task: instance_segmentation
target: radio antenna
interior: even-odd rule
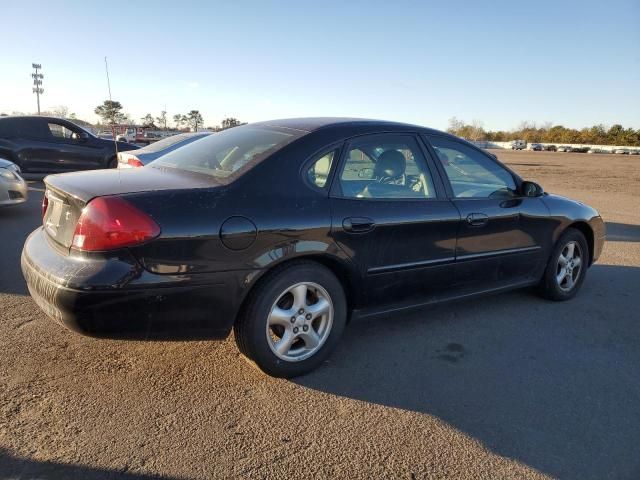
[[[109,100],[112,104],[112,98],[110,84],[110,79],[109,75],[107,58],[106,56],[104,57],[106,76],[107,80],[109,97]],[[118,149],[114,125],[112,123],[111,129],[114,142],[115,151],[116,155],[116,163],[117,161]],[[112,122],[115,123],[115,118],[112,118]]]

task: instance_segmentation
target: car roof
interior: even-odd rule
[[[0,117],[0,120],[19,119],[34,119],[55,120],[61,120],[70,122],[74,122],[72,120],[64,118],[52,116],[38,115],[11,115],[5,116]]]
[[[364,127],[368,126],[378,128],[386,126],[393,127],[404,127],[437,133],[444,133],[439,131],[416,125],[406,123],[382,120],[346,117],[309,117],[305,118],[293,118],[273,120],[252,123],[251,125],[260,125],[293,129],[308,132],[312,132],[323,128],[334,127]]]

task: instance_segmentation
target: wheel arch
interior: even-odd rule
[[[331,255],[323,254],[315,254],[303,255],[285,259],[268,267],[259,276],[255,277],[241,302],[234,319],[234,325],[250,301],[257,288],[279,271],[293,264],[300,263],[315,263],[323,266],[331,271],[336,277],[340,283],[344,291],[347,304],[348,321],[355,306],[355,292],[357,292],[355,282],[355,277],[346,261]]]
[[[591,266],[594,258],[595,240],[593,229],[591,227],[586,221],[575,221],[568,225],[561,233],[561,235],[565,233],[569,228],[573,228],[581,232],[584,236],[586,240],[589,251],[589,261],[588,265]]]

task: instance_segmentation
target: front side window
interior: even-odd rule
[[[511,197],[516,195],[516,183],[510,172],[489,157],[462,143],[439,136],[429,136],[428,140],[435,150],[439,160],[443,166],[456,198],[478,198]]]
[[[427,169],[425,160],[414,138],[410,136],[384,134],[364,137],[350,143],[340,176],[340,185],[343,197],[362,198],[397,198],[416,199],[435,198],[435,191],[430,173]]]
[[[156,168],[171,168],[213,176],[223,183],[229,183],[245,173],[266,158],[305,134],[306,132],[284,128],[246,125],[215,133],[170,152],[149,164]]]
[[[71,130],[68,126],[58,123],[52,122],[47,123],[51,135],[55,138],[60,139],[68,139],[77,138],[78,132]]]

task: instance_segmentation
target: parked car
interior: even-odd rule
[[[573,153],[586,153],[589,151],[589,147],[584,147],[570,147],[569,151]]]
[[[200,132],[198,133],[185,133],[168,137],[135,151],[123,152],[118,152],[118,168],[126,168],[141,167],[174,150],[195,141],[209,136],[212,132]]]
[[[303,374],[321,365],[340,338],[348,319],[390,314],[438,302],[537,285],[544,297],[566,301],[578,293],[590,265],[598,259],[603,247],[606,227],[595,209],[576,201],[543,192],[540,186],[522,178],[481,149],[455,136],[418,126],[371,120],[310,118],[255,123],[222,131],[169,152],[144,168],[116,171],[80,172],[47,177],[42,226],[27,237],[22,254],[22,270],[33,298],[46,314],[75,331],[91,336],[119,338],[225,338],[233,327],[239,349],[269,375],[288,377]]]
[[[23,173],[53,173],[102,168],[113,168],[117,167],[116,150],[116,142],[99,138],[68,120],[43,116],[10,116],[0,118],[0,157],[5,158],[17,164]],[[139,147],[118,141],[117,146],[118,151],[132,150]]]
[[[627,149],[623,148],[616,148],[618,149],[614,149],[613,152],[615,154],[627,154],[630,152]]]
[[[555,152],[557,149],[558,148],[554,145],[546,145],[544,148],[545,151],[551,151]]]
[[[533,143],[531,144],[530,145],[530,149],[533,151],[541,151],[543,150],[543,146],[541,144],[537,143]]]
[[[113,133],[109,131],[100,131],[95,135],[99,138],[113,141],[114,139]]]
[[[121,133],[116,136],[116,140],[119,142],[134,143],[137,141],[137,128],[133,127],[129,127],[123,132],[125,133]]]
[[[571,147],[569,146],[562,145],[557,147],[557,152],[569,152],[571,151]]]
[[[640,150],[636,149],[634,149],[629,151],[629,155],[640,155]]]
[[[12,162],[4,158],[0,158],[0,207],[19,204],[25,202],[28,198],[28,188],[26,183],[20,174],[20,168]]]
[[[527,143],[523,140],[514,140],[511,145],[512,150],[523,150],[527,147]]]

